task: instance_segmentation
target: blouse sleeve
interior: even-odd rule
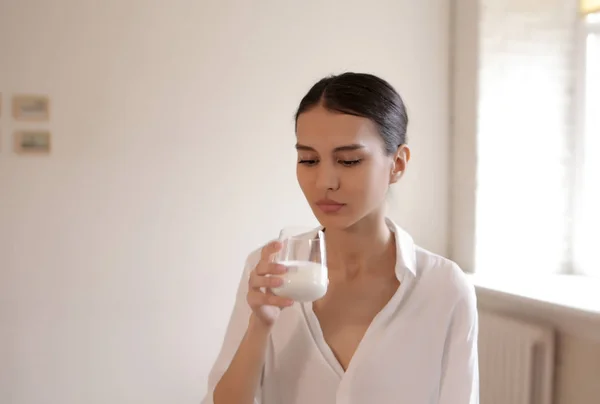
[[[442,369],[439,404],[479,404],[479,381],[478,350],[477,346],[478,340],[478,319],[475,290],[473,286],[464,284],[464,292],[455,306],[445,346]]]
[[[214,390],[223,375],[228,368],[243,338],[246,331],[251,313],[251,310],[247,303],[246,298],[248,287],[248,279],[250,272],[254,267],[258,261],[256,252],[249,256],[246,262],[242,277],[239,284],[233,309],[225,334],[223,343],[220,351],[208,377],[208,386],[206,395],[201,402],[201,404],[214,404],[213,399]],[[256,393],[254,403],[260,404],[260,386]]]

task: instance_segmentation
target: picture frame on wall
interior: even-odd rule
[[[34,154],[38,155],[49,154],[51,150],[51,133],[47,130],[21,130],[14,133],[14,144],[15,152],[19,154]]]
[[[50,117],[50,101],[48,97],[43,95],[14,95],[12,102],[13,116],[15,120],[22,121],[36,121],[34,122],[48,121]]]

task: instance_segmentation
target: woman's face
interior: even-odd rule
[[[329,111],[319,106],[299,115],[297,122],[297,151],[298,155],[297,176],[299,184],[316,217],[323,227],[348,228],[371,214],[379,212],[383,209],[389,185],[399,178],[409,158],[409,149],[402,145],[394,155],[385,154],[384,144],[375,124],[366,118]]]

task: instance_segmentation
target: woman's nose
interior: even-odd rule
[[[328,164],[320,164],[317,169],[317,174],[316,185],[319,190],[326,191],[331,190],[335,190],[339,189],[340,181],[336,168]]]

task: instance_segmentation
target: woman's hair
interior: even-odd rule
[[[403,100],[393,87],[386,81],[372,74],[347,72],[342,74],[325,77],[314,84],[301,101],[295,116],[296,124],[300,114],[320,105],[328,110],[367,118],[375,123],[384,142],[386,152],[390,154],[395,153],[400,145],[406,144],[406,134],[408,122],[408,117]]]

